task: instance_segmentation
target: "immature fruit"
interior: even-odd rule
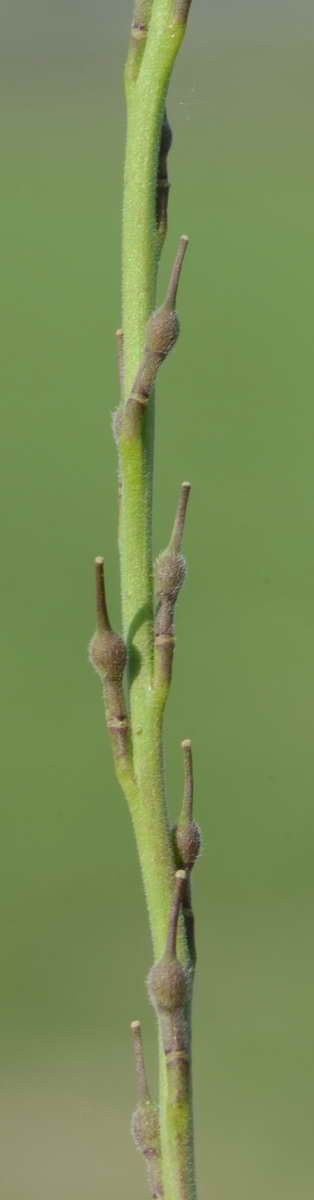
[[[183,867],[188,870],[192,869],[199,855],[201,847],[201,833],[198,824],[193,820],[185,824],[179,824],[174,827],[173,834],[174,842],[178,860]]]
[[[121,681],[124,669],[126,664],[127,654],[125,643],[120,635],[111,631],[95,632],[90,644],[89,651],[90,661],[100,676],[102,681],[115,682]]]
[[[149,973],[148,980],[148,989],[151,1001],[157,1012],[172,1013],[184,1007],[186,1001],[187,991],[187,978],[185,969],[179,961],[175,958],[169,958],[165,956],[159,963],[153,965]]]
[[[159,363],[162,363],[176,342],[179,335],[180,328],[179,319],[177,313],[165,305],[164,305],[153,313],[147,325],[145,350]]]
[[[173,554],[167,550],[160,554],[155,563],[156,588],[157,596],[161,599],[166,596],[174,602],[184,582],[186,575],[186,562],[182,554]]]
[[[158,1111],[151,1101],[148,1100],[137,1106],[133,1114],[131,1126],[132,1134],[135,1144],[140,1151],[144,1154],[160,1154],[160,1140],[159,1117]]]

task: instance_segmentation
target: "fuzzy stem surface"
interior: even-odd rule
[[[174,859],[166,807],[163,764],[161,708],[154,692],[154,612],[152,556],[152,500],[154,445],[155,400],[153,392],[131,429],[122,423],[119,444],[121,487],[119,527],[119,542],[123,630],[128,649],[129,708],[134,776],[120,779],[129,803],[143,878],[155,958],[160,959],[165,949],[174,890]],[[161,242],[156,222],[156,192],[160,139],[169,79],[184,33],[189,6],[172,0],[136,1],[125,77],[127,106],[127,134],[124,187],[122,257],[123,399],[125,412],[143,357],[147,322],[155,306],[157,273]],[[190,1084],[184,1097],[174,1095],[170,1089],[164,1048],[159,1030],[160,1096],[160,1120],[164,1200],[196,1200],[193,1158],[192,1100]],[[188,946],[181,914],[178,935],[178,955],[192,978]],[[187,1038],[190,1045],[190,997],[186,1012]]]

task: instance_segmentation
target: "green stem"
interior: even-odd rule
[[[120,441],[120,458],[123,483],[121,499],[119,533],[122,605],[124,633],[129,649],[130,709],[135,772],[141,799],[134,821],[138,841],[147,899],[151,888],[145,869],[145,847],[152,847],[147,852],[154,864],[165,909],[169,911],[172,895],[173,863],[165,808],[160,737],[152,721],[150,696],[153,671],[152,495],[154,438],[154,397],[151,396],[140,431],[128,440],[122,435]],[[143,59],[135,81],[126,71],[126,84],[128,119],[123,214],[122,287],[124,351],[124,399],[128,398],[143,355],[146,325],[155,303],[158,256],[158,240],[155,217],[156,185],[160,132],[169,77],[185,27],[170,24],[171,7],[168,0],[153,5]],[[159,908],[154,901],[150,907],[150,921],[155,951],[160,952],[161,927]],[[158,831],[158,839],[146,837],[150,821]],[[166,926],[162,921],[164,936]]]
[[[123,626],[129,654],[129,701],[134,780],[120,778],[130,806],[143,878],[155,957],[160,958],[165,949],[174,885],[174,861],[166,808],[163,773],[160,704],[156,703],[153,685],[154,657],[152,543],[152,500],[154,437],[154,398],[153,394],[131,432],[122,425],[119,443],[121,479],[122,483],[119,525],[119,540]],[[184,34],[186,13],[179,4],[175,18],[175,0],[153,0],[152,5],[136,3],[136,11],[147,13],[147,30],[139,48],[131,41],[126,73],[127,113],[128,118],[123,214],[122,280],[124,385],[124,406],[128,400],[143,357],[146,325],[155,305],[160,239],[156,225],[156,191],[160,134],[169,79]],[[160,1042],[160,1115],[164,1192],[164,1200],[195,1200],[191,1094],[181,1103],[169,1096],[164,1050]],[[189,967],[188,949],[181,917],[178,945],[181,960]]]

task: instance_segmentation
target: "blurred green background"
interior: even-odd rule
[[[178,609],[176,674],[167,716],[167,763],[170,808],[175,816],[181,793],[180,738],[191,735],[195,754],[198,811],[206,847],[195,876],[199,964],[195,1003],[195,1099],[200,1198],[311,1200],[314,1180],[313,1133],[313,779],[314,644],[313,343],[313,73],[314,15],[310,3],[193,2],[188,36],[171,87],[169,112],[175,135],[170,165],[172,183],[169,235],[161,272],[160,296],[181,231],[192,238],[180,298],[183,337],[159,380],[156,474],[155,550],[166,543],[181,478],[191,478],[193,490],[186,537],[190,576]],[[97,682],[88,666],[86,648],[94,623],[93,556],[104,552],[108,570],[111,612],[119,620],[114,451],[109,416],[117,401],[114,331],[120,320],[119,265],[121,186],[125,122],[121,78],[131,6],[127,3],[15,0],[5,8],[1,56],[2,206],[2,633],[1,978],[1,1195],[8,1200],[145,1200],[147,1181],[128,1134],[134,1087],[128,1021],[142,1017],[152,1083],[156,1075],[154,1023],[144,987],[151,952],[130,822],[113,776]]]

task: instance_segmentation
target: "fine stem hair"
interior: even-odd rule
[[[170,541],[154,562],[152,533],[154,449],[157,393],[160,369],[177,343],[180,331],[177,302],[188,244],[186,233],[177,237],[171,273],[163,302],[156,307],[158,268],[168,228],[169,177],[168,158],[173,138],[167,110],[168,85],[189,18],[190,0],[135,0],[125,70],[127,125],[123,199],[121,327],[116,332],[118,402],[112,423],[118,458],[118,543],[121,591],[122,633],[115,632],[111,623],[110,586],[102,555],[95,559],[96,629],[90,644],[90,659],[101,680],[105,719],[112,747],[114,768],[128,805],[134,829],[151,934],[153,962],[148,978],[148,994],[156,1016],[159,1060],[159,1094],[156,1104],[151,1098],[144,1061],[141,1022],[132,1020],[131,1029],[135,1066],[137,1103],[132,1118],[132,1135],[146,1165],[149,1195],[165,1200],[196,1200],[193,1125],[191,1046],[192,989],[196,960],[191,874],[200,850],[200,832],[193,816],[193,769],[191,740],[182,740],[183,772],[183,799],[174,830],[169,824],[162,726],[174,667],[176,605],[187,574],[182,548],[191,484],[173,479],[174,492],[178,497],[174,518],[169,517]]]

